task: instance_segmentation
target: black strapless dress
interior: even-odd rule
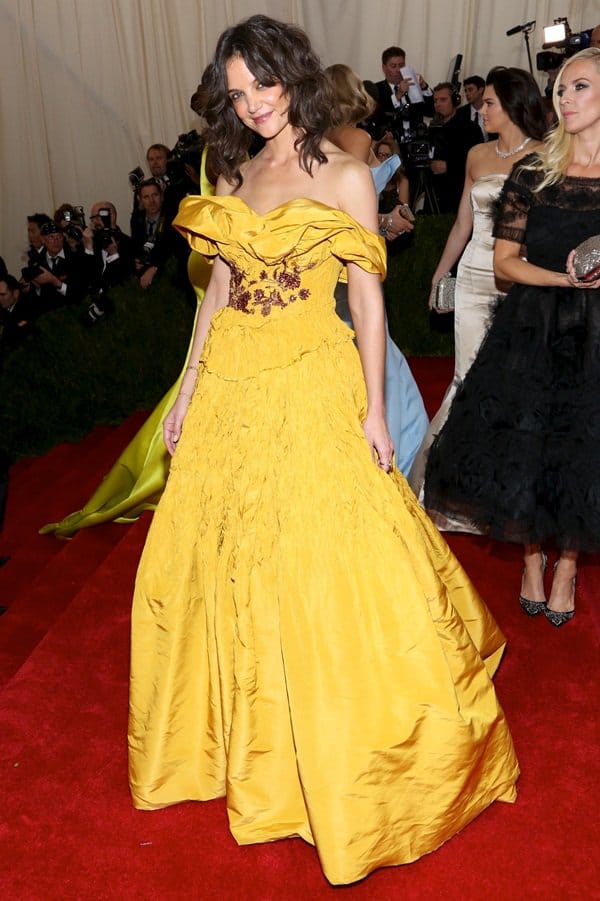
[[[498,308],[477,357],[456,396],[446,423],[430,449],[425,477],[425,506],[430,510],[467,519],[494,538],[528,544],[552,540],[562,549],[594,551],[600,550],[600,290],[514,285]],[[520,168],[533,159],[530,155],[514,168],[499,199],[495,236],[525,244],[528,261],[553,271],[564,271],[569,251],[587,237],[600,233],[600,179],[566,177],[561,184],[533,193],[542,175]]]

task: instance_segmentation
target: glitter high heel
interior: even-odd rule
[[[544,613],[549,622],[556,627],[560,627],[573,618],[575,613],[575,609],[564,611],[554,611],[545,606]],[[574,605],[575,601],[576,577],[575,575],[572,580],[572,601]],[[555,573],[559,561],[554,564],[554,571]]]
[[[527,598],[520,594],[519,599],[519,604],[525,613],[530,616],[535,616],[542,612],[546,613],[546,601],[534,601]],[[545,573],[547,565],[547,557],[545,553],[541,551],[541,563],[542,575]]]

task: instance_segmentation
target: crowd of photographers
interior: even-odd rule
[[[187,278],[188,245],[170,226],[183,196],[200,192],[199,164],[203,146],[202,137],[194,130],[180,136],[174,148],[158,143],[149,146],[146,156],[148,175],[139,167],[128,173],[134,197],[128,235],[117,224],[117,210],[111,201],[94,202],[86,219],[83,208],[63,203],[52,216],[38,212],[27,217],[28,245],[25,264],[18,276],[8,273],[0,257],[0,363],[7,352],[20,344],[43,314],[66,304],[79,304],[84,322],[90,326],[107,316],[112,309],[111,289],[135,277],[142,289],[148,289],[170,259],[176,259],[176,284],[196,303]],[[372,136],[374,151],[379,160],[396,150],[404,164],[381,197],[381,214],[411,206],[422,213],[456,213],[463,188],[466,156],[471,146],[496,136],[486,134],[481,115],[485,81],[477,74],[463,80],[466,103],[462,104],[455,80],[429,87],[424,78],[408,65],[404,49],[393,45],[382,52],[382,81],[363,83],[378,105],[372,118],[361,124]],[[553,81],[563,57],[561,53],[538,53],[538,68],[547,74],[546,96],[550,95]],[[600,25],[590,31],[590,45],[600,47]],[[387,245],[396,250],[405,245],[396,239]],[[381,230],[386,238],[396,238],[395,233]],[[408,233],[413,224],[403,218]],[[191,100],[192,109],[196,109],[196,93]],[[403,235],[404,241],[411,241],[409,233]]]
[[[196,131],[180,136],[173,150],[162,144],[152,144],[146,155],[148,175],[139,167],[128,174],[134,197],[128,233],[122,231],[117,221],[117,210],[112,202],[104,199],[93,204],[87,217],[83,208],[64,203],[51,216],[45,213],[35,213],[27,217],[28,246],[24,254],[24,265],[18,275],[9,273],[0,258],[0,361],[32,331],[37,320],[47,312],[66,305],[79,305],[83,322],[92,325],[105,317],[112,309],[111,290],[134,277],[143,289],[148,289],[172,257],[176,262],[176,280],[185,292],[190,290],[186,276],[188,245],[170,226],[183,196],[199,192],[199,163],[203,141]]]

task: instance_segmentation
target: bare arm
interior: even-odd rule
[[[184,419],[195,387],[201,355],[212,318],[216,311],[227,305],[229,296],[230,270],[224,261],[217,257],[214,263],[210,280],[199,312],[193,337],[187,367],[183,377],[178,395],[163,424],[163,438],[168,452],[173,455],[181,434]],[[230,193],[230,187],[220,181],[217,186],[217,194]]]
[[[449,234],[444,250],[437,265],[432,277],[432,288],[442,276],[446,274],[454,265],[460,257],[471,235],[473,226],[473,219],[470,196],[473,183],[471,150],[467,159],[467,167],[464,187],[456,219]]]
[[[527,285],[567,287],[574,284],[574,280],[565,272],[555,272],[530,263],[521,258],[521,245],[515,241],[506,240],[497,238],[494,249],[494,270],[497,277],[509,281]]]

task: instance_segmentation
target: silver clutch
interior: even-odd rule
[[[593,281],[600,276],[600,235],[594,235],[579,244],[575,249],[575,254],[573,262],[574,266],[574,270],[577,278],[583,281]]]
[[[432,308],[438,312],[449,312],[454,310],[455,306],[455,296],[456,278],[449,275],[445,275],[437,281],[433,289],[433,297]]]

